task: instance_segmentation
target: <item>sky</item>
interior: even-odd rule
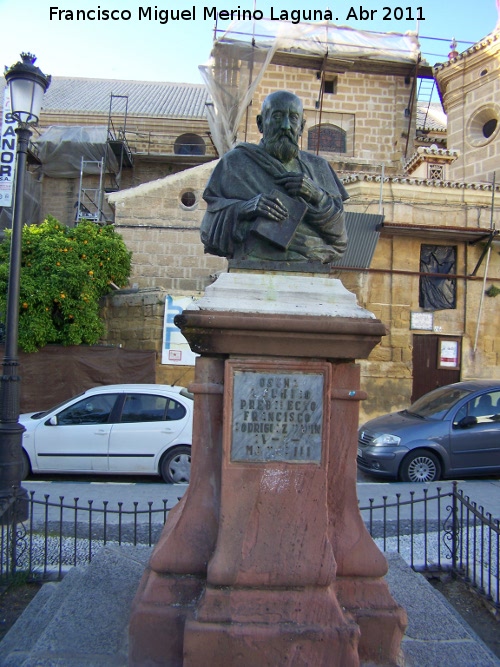
[[[430,65],[446,60],[452,37],[458,41],[458,52],[463,51],[493,31],[498,21],[497,0],[415,0],[414,5],[408,0],[357,1],[349,0],[239,0],[232,0],[233,4],[217,0],[205,0],[205,4],[191,0],[180,0],[150,4],[135,0],[0,0],[0,65],[9,67],[19,60],[19,54],[25,50],[37,56],[37,64],[44,73],[58,76],[191,83],[203,83],[197,67],[208,61],[216,27],[220,37],[231,22],[219,18],[215,24],[214,13],[241,9],[262,12],[263,18],[291,16],[292,11],[306,7],[324,12],[331,10],[333,23],[360,30],[403,33],[418,30],[423,56]],[[76,10],[95,12],[96,20],[77,18]],[[179,11],[184,11],[184,19],[173,21],[171,14]],[[115,20],[102,18],[105,11],[114,12]],[[165,10],[170,19],[164,23]],[[73,20],[67,20],[73,12]]]

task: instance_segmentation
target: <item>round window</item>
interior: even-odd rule
[[[481,146],[485,145],[494,139],[498,132],[500,125],[500,107],[495,104],[483,107],[479,109],[471,116],[467,125],[467,136],[469,141],[472,146]]]
[[[183,192],[180,197],[181,203],[183,207],[187,209],[191,209],[195,207],[197,203],[197,199],[195,193],[189,190]]]
[[[483,134],[486,139],[490,138],[494,133],[497,127],[498,123],[497,119],[496,118],[492,118],[486,122],[483,126]]]

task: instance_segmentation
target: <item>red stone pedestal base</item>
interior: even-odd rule
[[[383,324],[374,319],[201,311],[185,311],[177,321],[193,350],[199,353],[194,384],[195,404],[191,481],[183,500],[172,510],[136,596],[131,615],[129,665],[133,667],[355,667],[363,660],[383,665],[396,665],[407,616],[393,601],[384,579],[388,564],[367,531],[358,508],[356,492],[356,459],[359,401],[365,397],[359,388],[359,368],[352,360],[366,357],[385,332]]]
[[[197,620],[190,620],[186,623],[184,639],[184,667],[205,667],[209,665],[237,665],[243,667],[307,667],[359,667],[358,651],[359,627],[350,619],[346,619],[340,610],[333,589],[292,591],[270,591],[253,589],[216,589],[208,587],[197,614]]]
[[[351,615],[360,628],[361,635],[358,650],[360,660],[377,664],[381,663],[386,667],[396,666],[402,664],[401,659],[400,644],[407,625],[407,616],[405,610],[397,605],[391,595],[385,580],[379,578],[357,577],[337,577],[335,587],[338,600],[344,610]]]
[[[196,608],[205,586],[205,581],[198,577],[191,577],[180,575],[161,575],[148,568],[144,574],[134,601],[129,629],[129,665],[145,666],[182,667],[183,661],[184,627],[187,619],[193,618]]]

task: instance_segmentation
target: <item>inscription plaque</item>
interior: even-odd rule
[[[272,373],[248,371],[235,371],[233,389],[231,461],[250,462],[283,461],[290,462],[321,462],[323,426],[323,400],[324,376],[320,373]]]

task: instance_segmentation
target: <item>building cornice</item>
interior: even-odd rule
[[[446,131],[436,130],[429,130],[429,135],[419,133],[419,127],[417,130],[416,141],[422,143],[446,143],[447,135]],[[439,134],[441,136],[435,136]]]
[[[384,176],[383,183],[420,186],[423,187],[434,187],[446,189],[456,189],[482,191],[487,191],[492,192],[493,187],[492,183],[482,182],[446,181],[427,179],[401,175],[403,176]],[[351,173],[345,173],[338,171],[339,176],[344,185],[358,182],[375,183],[380,183],[382,179],[381,174]],[[500,192],[500,185],[496,185],[495,191]]]
[[[442,63],[436,63],[433,68],[434,75],[448,68],[450,68],[455,64],[468,58],[496,43],[500,43],[500,30],[496,30],[463,52],[457,55],[456,57]]]
[[[442,164],[451,163],[459,156],[459,152],[456,150],[443,149],[433,145],[429,146],[420,146],[405,164],[404,168],[407,173],[408,174],[412,173],[419,165],[425,162],[429,163]]]

